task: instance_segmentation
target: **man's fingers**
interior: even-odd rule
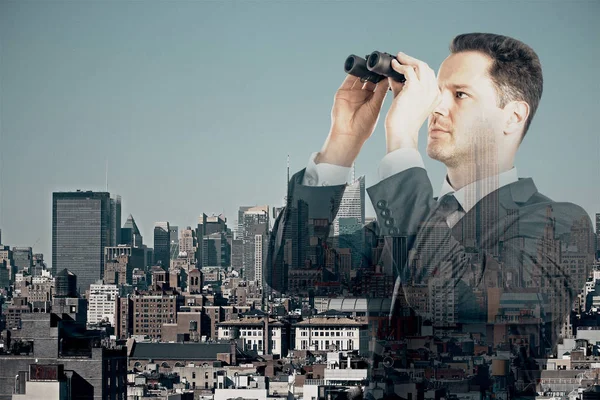
[[[428,65],[424,62],[401,52],[399,52],[396,57],[399,62],[404,65],[411,65],[415,67],[421,68],[428,67]]]
[[[349,74],[347,74],[346,77],[343,82],[339,89],[342,90],[348,90],[352,89],[356,82],[360,82],[360,78],[357,77]]]
[[[404,86],[404,83],[396,81],[395,80],[391,78],[387,78],[387,79],[389,83],[388,84],[391,88],[395,97],[397,94],[401,92]]]
[[[384,97],[387,92],[389,88],[389,84],[388,79],[384,79],[377,83],[376,88],[375,90],[376,94],[382,94]]]
[[[377,84],[374,83],[369,81],[365,81],[362,87],[363,90],[366,90],[372,92],[376,89],[377,85]]]
[[[374,91],[373,97],[371,101],[375,102],[374,103],[374,106],[378,109],[380,109],[382,105],[389,88],[389,84],[387,79],[384,79],[379,82],[378,82]]]
[[[407,84],[411,81],[414,81],[419,79],[413,66],[411,65],[403,65],[396,60],[392,60],[391,64],[393,69],[398,72],[404,75],[406,80],[405,84]]]

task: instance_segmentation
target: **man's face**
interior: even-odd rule
[[[478,52],[463,52],[450,55],[442,64],[438,73],[438,84],[441,92],[442,100],[429,117],[427,154],[432,158],[443,162],[448,167],[457,167],[467,163],[491,162],[490,150],[498,151],[503,133],[503,112],[497,105],[497,94],[492,82],[487,73],[492,61],[488,56]]]

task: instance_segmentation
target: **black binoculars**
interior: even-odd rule
[[[360,78],[363,82],[368,81],[373,83],[377,83],[388,76],[398,82],[404,83],[406,79],[404,75],[399,73],[392,68],[391,63],[395,57],[388,53],[375,51],[363,58],[355,55],[348,56],[345,62],[344,67],[345,72],[352,75]]]

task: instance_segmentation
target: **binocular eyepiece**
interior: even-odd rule
[[[355,55],[348,56],[345,62],[344,67],[345,72],[354,76],[358,77],[363,81],[368,81],[373,83],[377,83],[383,79],[389,77],[399,82],[404,83],[406,79],[405,79],[404,75],[399,73],[392,68],[391,63],[395,57],[388,53],[375,51],[363,58]]]

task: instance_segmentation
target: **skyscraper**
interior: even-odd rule
[[[365,221],[365,176],[361,176],[345,188],[337,214],[333,224],[334,236],[338,236],[340,232],[339,224],[340,218],[356,218],[359,224],[364,225]]]
[[[600,213],[596,213],[596,226],[595,224],[596,232],[596,258],[600,260]]]
[[[36,277],[41,276],[43,271],[45,271],[47,266],[44,262],[44,258],[43,254],[39,253],[35,253],[37,254],[33,254],[33,264],[32,269],[29,273],[34,277]]]
[[[26,271],[31,274],[33,265],[33,253],[31,247],[13,247],[13,258],[14,264],[17,270],[17,272]]]
[[[170,265],[170,226],[168,222],[156,222],[154,229],[154,262],[157,266],[159,263],[164,267],[162,268],[168,269]]]
[[[13,263],[12,252],[9,246],[0,245],[0,289],[8,289],[12,281],[13,283],[16,269]]]
[[[254,279],[258,287],[263,288],[263,269],[264,261],[263,261],[266,257],[267,242],[267,238],[265,234],[256,234],[254,238],[254,244],[255,248],[254,255]]]
[[[177,258],[179,254],[179,239],[178,226],[170,225],[169,229],[170,247],[170,260],[172,260],[177,259]]]
[[[202,252],[202,257],[203,257],[201,266],[205,267],[208,266],[217,266],[226,267],[230,265],[231,261],[231,250],[225,232],[216,232],[204,236],[202,242],[203,249]]]
[[[109,246],[117,246],[121,241],[121,196],[117,195],[113,198],[110,198],[110,235]]]
[[[213,256],[204,254],[208,250],[208,246],[212,246],[216,245],[213,240],[215,237],[221,239],[221,233],[225,242],[218,244],[219,251],[223,252],[223,257],[220,256],[223,262],[219,261],[219,265],[224,266],[229,266],[231,259],[231,230],[227,228],[225,216],[222,214],[209,216],[204,213],[198,219],[198,223],[196,231],[197,245],[198,243],[196,257],[198,263],[198,267],[218,265],[211,263],[215,262]],[[207,237],[212,237],[212,239],[206,240]]]
[[[243,265],[245,278],[250,281],[253,281],[257,278],[255,273],[256,269],[257,250],[256,241],[257,235],[262,235],[266,238],[268,233],[269,225],[269,206],[256,206],[254,207],[240,207],[238,225],[239,223],[238,233],[241,233],[241,237],[243,241]],[[263,245],[260,249],[258,256],[262,260]]]
[[[75,192],[53,192],[52,223],[52,276],[66,268],[78,276],[78,288],[81,294],[88,289],[91,284],[103,277],[104,269],[104,248],[110,244],[111,230],[111,211],[110,194],[106,192],[79,191]]]
[[[186,254],[187,258],[192,260],[195,259],[195,250],[197,245],[196,240],[196,231],[191,228],[192,227],[188,227],[182,231],[181,236],[179,240],[179,251]]]

